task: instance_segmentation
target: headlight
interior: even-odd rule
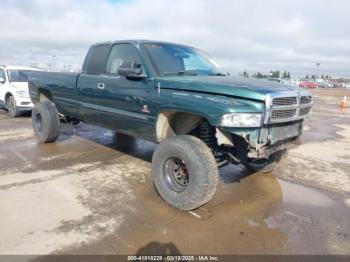
[[[28,98],[29,96],[28,92],[26,91],[17,90],[16,92],[17,96],[24,98]]]
[[[221,119],[221,126],[226,127],[260,127],[261,125],[262,114],[258,113],[227,113],[229,114],[224,114]]]

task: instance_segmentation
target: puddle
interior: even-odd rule
[[[282,202],[286,204],[314,207],[332,207],[333,202],[327,195],[323,194],[316,190],[311,188],[291,183],[284,180],[278,179],[278,181],[281,187],[282,193],[283,191],[282,198]]]

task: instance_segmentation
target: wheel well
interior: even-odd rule
[[[173,136],[180,135],[188,134],[204,121],[207,120],[206,119],[198,115],[185,112],[173,111],[162,111],[158,116],[156,126],[156,137],[158,142],[164,141],[166,139]]]
[[[210,149],[212,151],[217,162],[220,167],[225,165],[233,161],[240,163],[232,154],[232,149],[234,146],[233,138],[232,134],[225,131],[211,124],[205,117],[198,115],[185,112],[171,111],[163,111],[158,116],[156,124],[156,136],[157,142],[161,142],[170,137],[189,134],[202,140]]]
[[[14,95],[12,95],[12,94],[8,92],[5,96],[5,103],[9,97]]]
[[[52,97],[50,92],[46,90],[42,89],[39,89],[38,92],[38,100],[39,102],[46,101],[52,101]]]

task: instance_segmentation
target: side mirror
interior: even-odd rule
[[[121,66],[118,68],[117,73],[117,74],[121,76],[125,76],[127,78],[137,80],[141,80],[146,78],[148,77],[144,74],[143,73],[142,65],[134,62],[123,62]]]
[[[5,79],[2,77],[0,77],[0,84],[4,84],[5,83]]]

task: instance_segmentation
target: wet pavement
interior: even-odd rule
[[[227,166],[221,170],[219,188],[213,200],[201,208],[190,212],[183,212],[170,207],[160,199],[153,187],[150,163],[155,144],[115,133],[108,130],[83,124],[73,127],[68,125],[63,127],[63,134],[56,144],[39,144],[33,135],[30,117],[10,119],[4,110],[0,112],[0,254],[217,254],[350,254],[350,108],[341,111],[338,104],[344,95],[350,96],[350,90],[314,90],[316,106],[311,118],[307,120],[301,145],[290,151],[288,158],[272,174],[248,173],[243,167]]]

